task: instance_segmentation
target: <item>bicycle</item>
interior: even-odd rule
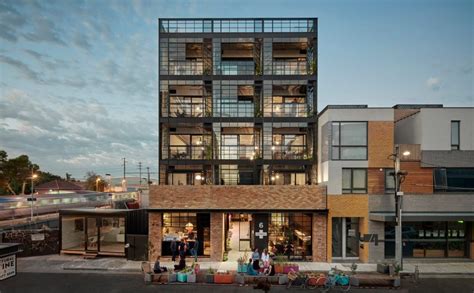
[[[329,273],[323,288],[322,287],[321,292],[327,292],[332,289],[337,289],[342,292],[348,292],[350,289],[350,277],[344,274],[343,272],[339,271],[339,272],[334,269],[331,269]]]
[[[323,274],[318,275],[310,274],[297,273],[291,270],[288,274],[288,280],[287,289],[294,287],[310,289],[315,289],[318,287],[324,286],[327,280],[326,276]]]

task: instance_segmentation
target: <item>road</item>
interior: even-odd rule
[[[62,293],[74,293],[78,292],[96,293],[140,292],[191,292],[196,293],[203,292],[207,293],[214,292],[264,292],[260,290],[254,290],[252,286],[246,286],[230,285],[232,286],[198,284],[192,285],[184,284],[162,285],[145,285],[141,274],[115,274],[93,273],[19,273],[17,276],[0,282],[0,293],[27,293],[31,292]],[[455,279],[447,278],[438,278],[434,279],[420,279],[419,283],[415,284],[408,280],[403,282],[403,289],[398,290],[388,289],[352,289],[351,292],[368,292],[372,293],[385,292],[397,292],[401,293],[410,292],[420,293],[429,292],[440,292],[455,293],[474,292],[474,279],[470,278]],[[291,289],[287,290],[284,286],[275,286],[271,288],[270,292],[292,292],[309,291],[301,289]]]

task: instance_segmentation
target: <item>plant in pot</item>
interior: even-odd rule
[[[171,268],[171,267],[167,269],[168,271],[169,276],[168,277],[168,281],[169,283],[176,282],[177,282],[177,274],[178,273],[174,272],[174,268]]]
[[[280,274],[283,273],[283,269],[285,261],[285,256],[282,254],[277,254],[274,260],[274,266],[275,272],[276,274]]]
[[[190,268],[186,267],[188,268],[185,268],[177,273],[177,282],[186,283],[187,281],[188,273],[190,270]]]
[[[215,271],[211,266],[207,271],[205,277],[206,284],[207,283],[214,283],[214,277]]]
[[[356,263],[352,263],[350,268],[351,268],[350,284],[353,286],[359,286],[359,280],[356,276],[356,273],[358,265]]]
[[[401,268],[400,264],[396,263],[394,263],[393,266],[394,275],[394,279],[393,286],[395,287],[399,287],[401,286],[401,282],[400,275]]]
[[[233,275],[226,271],[221,271],[223,272],[217,272],[214,276],[214,283],[219,284],[232,284],[233,282]]]
[[[388,274],[389,272],[389,265],[386,263],[378,263],[377,266],[377,272],[383,274]]]
[[[244,254],[237,259],[238,267],[237,272],[240,273],[247,273],[247,267],[248,255],[246,250],[244,253]]]

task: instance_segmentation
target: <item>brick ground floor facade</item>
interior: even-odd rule
[[[198,242],[197,254],[213,261],[221,261],[226,251],[232,245],[232,234],[245,230],[245,234],[240,241],[247,241],[245,250],[257,248],[261,251],[265,248],[295,258],[323,262],[327,261],[328,249],[327,233],[328,229],[327,207],[325,187],[317,186],[153,186],[150,192],[149,225],[149,258],[154,259],[158,256],[172,256],[171,242],[186,239],[190,249]]]

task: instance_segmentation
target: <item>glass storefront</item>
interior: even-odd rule
[[[270,215],[269,230],[269,238],[268,236],[270,252],[271,250],[276,254],[285,254],[285,249],[289,245],[293,250],[291,253],[290,258],[303,259],[307,256],[312,256],[312,241],[311,237],[312,233],[312,214],[308,213],[273,213]]]
[[[203,255],[207,256],[210,255],[210,213],[163,213],[163,228],[162,251],[162,255],[167,256],[172,255],[171,247],[171,243],[174,239],[178,244],[184,239],[186,239],[188,246],[188,250],[193,247],[197,239],[199,244],[198,251],[198,255]]]
[[[115,254],[125,255],[125,217],[75,216],[61,216],[61,249],[66,251],[89,252],[94,252],[106,254]]]
[[[446,222],[404,222],[402,227],[403,247],[403,257],[423,258],[466,257],[467,253],[468,238],[467,231],[467,223],[462,221],[454,222]],[[393,258],[395,255],[395,223],[385,223],[385,258]]]

